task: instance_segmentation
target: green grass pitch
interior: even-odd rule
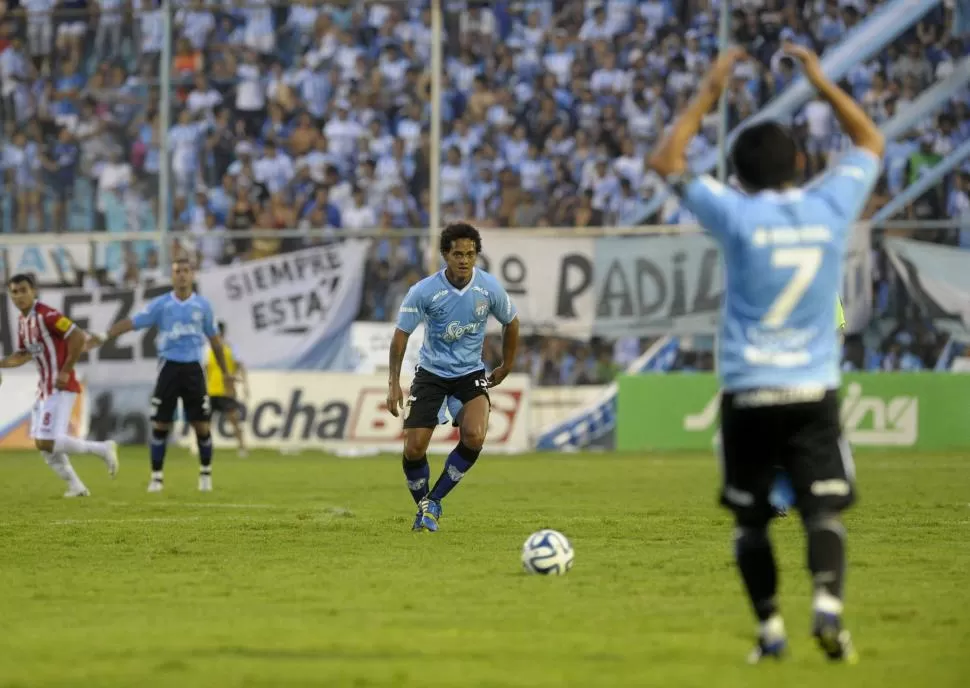
[[[587,686],[871,688],[970,686],[970,461],[958,455],[865,454],[857,458],[862,500],[847,520],[850,536],[847,615],[862,661],[853,667],[826,664],[808,637],[810,594],[797,518],[775,524],[783,605],[792,644],[789,661],[752,668],[742,662],[752,642],[753,622],[731,560],[732,528],[727,514],[715,507],[716,465],[708,455],[650,457],[597,454],[484,457],[447,501],[439,534],[411,534],[412,508],[397,458],[341,459],[311,453],[291,458],[262,451],[242,461],[232,453],[216,454],[215,493],[196,492],[196,464],[185,452],[171,452],[164,495],[145,494],[148,471],[146,449],[126,449],[119,479],[110,482],[96,458],[75,461],[94,496],[83,500],[63,500],[61,484],[35,453],[0,454],[0,686],[209,686],[435,686]],[[566,532],[577,550],[575,568],[564,578],[529,576],[520,571],[519,550],[527,534],[546,525]]]

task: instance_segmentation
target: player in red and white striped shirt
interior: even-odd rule
[[[17,274],[8,281],[9,292],[14,304],[21,314],[18,321],[18,350],[0,361],[0,368],[18,367],[33,359],[37,365],[40,377],[31,426],[31,436],[46,462],[69,485],[65,497],[89,496],[89,492],[72,467],[68,454],[87,453],[95,454],[104,460],[111,475],[115,475],[118,469],[117,448],[115,442],[93,442],[70,436],[67,431],[77,396],[81,390],[73,368],[83,352],[86,336],[71,320],[56,310],[38,301],[33,280],[29,275]]]

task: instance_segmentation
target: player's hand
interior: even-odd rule
[[[395,417],[399,417],[400,413],[403,408],[403,392],[399,382],[396,381],[389,383],[389,389],[386,401],[388,411]]]
[[[807,77],[811,79],[818,75],[824,75],[820,60],[817,54],[812,50],[794,42],[787,41],[782,44],[783,52],[800,63]]]
[[[748,56],[744,49],[739,47],[732,47],[722,51],[708,72],[705,78],[705,84],[709,87],[715,89],[719,92],[725,88],[733,72],[734,66],[739,62],[746,60]]]
[[[57,374],[55,385],[56,389],[61,390],[66,390],[70,382],[70,378],[71,376],[69,372],[61,371]]]
[[[487,379],[488,387],[491,388],[501,384],[511,371],[511,368],[507,366],[503,363],[494,369],[491,374]]]
[[[227,397],[232,398],[236,397],[234,380],[231,376],[225,377],[225,393]]]
[[[103,340],[97,335],[92,334],[88,334],[83,350],[85,353],[97,348],[103,344]]]

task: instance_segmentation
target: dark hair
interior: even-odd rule
[[[225,321],[219,321],[217,325],[220,335],[224,334],[226,330],[226,325]]]
[[[441,232],[439,243],[439,250],[443,255],[448,253],[456,240],[464,239],[468,239],[474,242],[476,252],[481,253],[482,249],[481,235],[477,229],[468,223],[459,222],[450,224]]]
[[[31,275],[24,273],[19,273],[10,277],[7,283],[9,286],[25,283],[32,289],[36,288],[34,279]]]
[[[780,189],[786,184],[794,182],[796,177],[797,147],[793,137],[787,129],[775,122],[763,122],[746,128],[738,136],[732,148],[731,159],[736,175],[743,184],[756,190],[771,189]]]

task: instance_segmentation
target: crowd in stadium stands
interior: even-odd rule
[[[156,228],[163,165],[171,165],[171,223],[182,249],[196,253],[203,267],[265,256],[370,229],[398,230],[428,226],[430,133],[431,39],[429,1],[270,4],[267,0],[174,2],[171,109],[167,154],[161,151],[162,98],[158,88],[165,20],[156,0],[8,0],[0,10],[0,105],[3,141],[0,222],[4,231],[136,231]],[[660,182],[644,170],[644,155],[691,94],[716,48],[716,3],[710,0],[507,0],[488,2],[446,0],[441,182],[442,220],[471,219],[482,226],[592,226],[633,223],[692,223],[674,198],[647,219],[643,211]],[[806,43],[821,51],[837,42],[880,3],[863,0],[747,0],[732,11],[732,35],[757,59],[740,65],[728,93],[728,124],[735,126],[788,86],[796,76],[793,63],[778,50],[782,39]],[[947,75],[967,46],[947,37],[942,7],[872,61],[851,69],[845,84],[880,122],[890,118],[935,80]],[[887,150],[886,170],[868,214],[970,136],[970,98],[965,94]],[[362,318],[389,320],[407,287],[422,276],[419,241],[404,238],[377,242],[370,257]],[[826,104],[813,99],[794,119],[811,174],[823,168],[848,145]],[[913,219],[960,217],[970,214],[970,176],[962,171],[931,190],[906,212]],[[565,379],[597,370],[601,351],[586,345],[570,354],[578,364],[556,374]],[[301,236],[240,239],[232,233],[253,228],[305,230]],[[713,114],[690,154],[701,156],[715,145],[718,119]],[[151,256],[133,251],[122,270],[129,281]],[[928,238],[970,246],[970,232],[947,231]],[[536,367],[547,353],[535,350]]]

